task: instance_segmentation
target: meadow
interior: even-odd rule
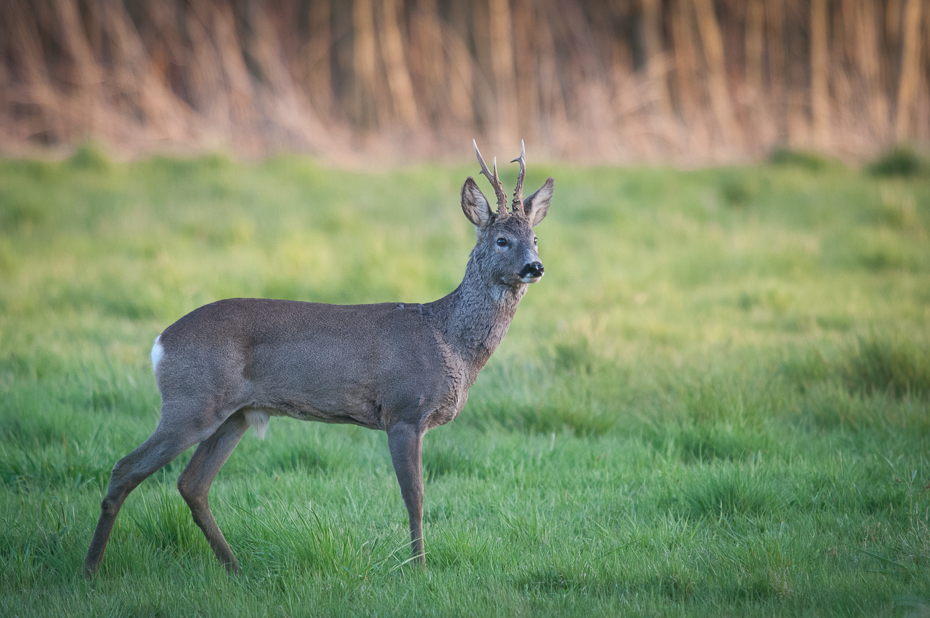
[[[342,303],[434,300],[456,288],[475,237],[458,204],[461,184],[478,166],[419,165],[359,173],[288,155],[246,164],[216,154],[187,160],[159,157],[122,164],[87,146],[67,161],[0,160],[0,615],[209,616],[657,616],[928,616],[930,604],[930,174],[899,176],[788,154],[769,165],[691,170],[543,165],[530,159],[527,186],[535,190],[550,174],[557,180],[552,209],[537,231],[546,275],[524,298],[507,337],[479,378],[459,419],[428,434],[424,443],[426,570],[409,566],[407,522],[383,434],[355,427],[273,419],[264,442],[249,432],[219,475],[210,495],[213,510],[244,571],[232,578],[220,567],[174,485],[191,451],[142,484],[124,504],[98,577],[88,583],[79,573],[113,464],[149,436],[158,419],[159,400],[148,355],[155,335],[186,312],[220,297],[256,296]],[[512,188],[516,171],[507,165],[504,185]]]

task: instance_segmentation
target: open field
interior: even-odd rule
[[[151,433],[160,402],[147,355],[155,335],[181,315],[211,300],[233,296],[263,296],[331,302],[430,301],[451,291],[460,281],[474,236],[457,203],[462,181],[476,169],[422,166],[368,174],[329,169],[305,159],[280,157],[249,166],[218,157],[112,164],[90,147],[63,162],[0,160],[0,615],[384,615],[388,616],[685,615],[928,616],[930,598],[930,178],[877,177],[839,167],[804,164],[688,171],[530,165],[527,186],[535,190],[549,174],[557,178],[552,210],[537,230],[547,277],[529,289],[507,338],[480,377],[459,419],[428,434],[425,442],[427,571],[403,565],[409,554],[406,517],[382,433],[274,418],[264,442],[248,434],[212,486],[212,508],[244,570],[232,579],[220,567],[173,485],[190,452],[135,490],[120,513],[99,577],[89,584],[79,574],[113,464]]]

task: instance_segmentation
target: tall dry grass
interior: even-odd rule
[[[702,162],[761,157],[775,147],[810,149],[852,159],[869,156],[898,142],[930,145],[930,11],[926,0],[544,0],[333,0],[6,0],[0,3],[0,151],[17,154],[38,146],[59,149],[92,137],[128,154],[153,151],[224,148],[247,155],[285,149],[336,157],[357,153],[433,157],[477,134],[494,150],[525,137],[537,154],[583,160],[654,160]]]

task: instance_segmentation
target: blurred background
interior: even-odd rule
[[[5,0],[0,3],[0,152],[10,155],[32,154],[38,149],[68,152],[90,138],[121,156],[225,150],[247,158],[283,151],[313,154],[331,160],[457,157],[474,136],[492,152],[510,152],[521,137],[538,157],[585,162],[668,162],[686,165],[761,159],[777,148],[810,150],[857,162],[904,142],[925,150],[930,142],[930,3],[925,0],[479,0],[473,2],[437,0]]]

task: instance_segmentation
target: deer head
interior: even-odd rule
[[[481,173],[487,177],[495,191],[498,211],[493,212],[488,201],[472,177],[467,178],[462,189],[462,208],[465,215],[476,227],[477,242],[471,258],[491,283],[512,288],[538,281],[544,275],[544,267],[540,260],[537,248],[537,239],[532,229],[547,215],[554,188],[554,180],[550,177],[540,189],[524,200],[522,196],[526,169],[525,150],[521,141],[521,155],[512,161],[521,164],[511,209],[507,209],[507,197],[497,173],[496,157],[493,162],[493,173],[489,170],[474,140],[475,153],[481,166]]]

